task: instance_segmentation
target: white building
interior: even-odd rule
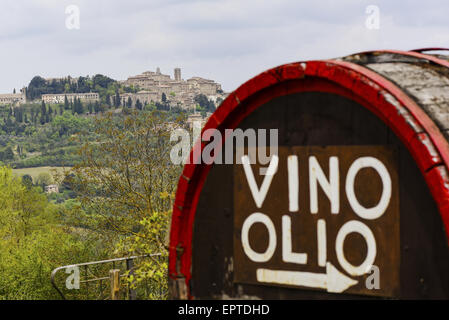
[[[19,105],[25,103],[26,103],[26,96],[24,91],[20,93],[2,94],[0,94],[0,105]]]
[[[100,94],[93,92],[89,92],[91,93],[73,93],[51,94],[43,94],[42,97],[42,101],[43,101],[47,104],[53,104],[64,103],[65,101],[65,96],[69,102],[73,102],[75,98],[79,99],[83,102],[93,102],[98,101],[100,100],[99,95]]]

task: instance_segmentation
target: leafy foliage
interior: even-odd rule
[[[119,256],[161,253],[164,259],[149,259],[136,266],[134,277],[129,279],[134,285],[146,281],[150,287],[148,298],[164,298],[167,293],[166,287],[167,253],[165,241],[176,183],[180,173],[181,167],[172,164],[169,157],[170,149],[169,137],[172,127],[169,123],[167,113],[158,111],[143,112],[131,111],[129,115],[117,117],[110,113],[96,120],[94,126],[97,139],[93,141],[86,141],[80,151],[82,162],[73,169],[75,176],[72,181],[82,203],[88,212],[95,212],[96,216],[91,227],[101,231],[102,235],[110,241]]]
[[[167,253],[165,243],[176,183],[182,167],[172,165],[169,158],[170,144],[169,138],[172,128],[184,120],[182,111],[174,108],[168,111],[157,110],[156,104],[142,105],[136,101],[136,108],[121,107],[127,112],[108,112],[109,107],[101,102],[79,108],[78,101],[71,102],[67,101],[62,105],[26,104],[18,108],[0,107],[0,160],[16,168],[42,166],[76,166],[73,173],[53,179],[47,175],[26,176],[16,179],[8,172],[0,183],[0,299],[48,299],[59,298],[49,282],[50,271],[57,266],[116,257],[162,253],[161,258],[143,258],[138,260],[132,273],[126,279],[133,286],[137,287],[139,298],[165,298],[167,294]],[[106,91],[116,103],[117,89],[112,81],[99,77],[97,82],[108,85]],[[59,192],[46,195],[42,191],[44,186],[54,181],[60,185]],[[70,291],[71,297],[86,298],[78,293]],[[0,166],[1,175],[11,170]],[[86,80],[85,85],[92,85]]]
[[[35,76],[30,82],[27,88],[27,98],[32,100],[41,98],[42,94],[80,93],[91,92],[98,92],[101,98],[105,99],[107,95],[112,96],[119,90],[123,92],[136,92],[137,88],[121,86],[117,81],[101,74],[97,74],[91,78],[90,76],[85,77],[81,76],[76,80],[70,77],[59,79],[55,79],[48,81],[39,76]]]
[[[70,264],[74,256],[80,259],[92,259],[93,243],[64,227],[59,213],[61,208],[48,202],[46,197],[39,188],[28,186],[22,183],[21,179],[13,177],[11,168],[0,167],[0,299],[54,299],[58,298],[56,291],[52,288],[49,277],[51,270],[57,266]]]
[[[200,94],[195,96],[194,100],[201,108],[207,112],[214,112],[216,108],[216,107],[213,101],[208,99],[204,94]]]

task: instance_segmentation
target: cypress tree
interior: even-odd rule
[[[114,103],[115,101],[115,107],[120,107],[121,103],[120,95],[118,91],[116,91],[115,99]]]
[[[142,110],[142,104],[139,99],[137,99],[135,105],[136,109],[141,110]]]
[[[64,103],[64,109],[67,110],[69,109],[69,103],[66,95],[65,94]]]
[[[111,100],[110,95],[106,95],[106,105],[110,107],[111,105]]]
[[[82,114],[83,112],[83,106],[79,97],[77,100],[75,97],[75,112],[78,114]]]
[[[46,115],[46,106],[44,101],[42,101],[41,106],[41,115],[44,116]]]

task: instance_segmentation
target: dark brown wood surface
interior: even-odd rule
[[[398,222],[400,231],[400,255],[399,278],[400,288],[393,298],[449,298],[449,251],[440,216],[422,176],[415,163],[406,149],[389,128],[377,118],[355,102],[336,95],[324,93],[301,93],[274,99],[260,108],[249,116],[240,124],[240,128],[279,128],[279,145],[291,146],[387,145],[397,150],[400,217]],[[195,218],[194,228],[191,291],[195,298],[228,298],[298,299],[303,298],[331,299],[363,298],[364,296],[346,294],[335,294],[303,289],[266,286],[234,282],[234,232],[233,165],[215,165],[209,173],[201,194]]]
[[[336,239],[341,227],[349,221],[361,222],[372,231],[376,245],[376,257],[373,264],[379,271],[379,288],[366,287],[366,279],[376,271],[368,272],[361,276],[349,276],[358,283],[344,292],[368,295],[395,297],[399,290],[400,249],[399,220],[399,189],[398,184],[396,150],[390,146],[354,146],[296,147],[280,147],[278,152],[279,162],[278,169],[271,182],[269,190],[261,208],[256,207],[242,165],[234,165],[234,282],[264,285],[257,280],[255,271],[259,268],[267,268],[273,270],[308,272],[315,274],[326,274],[326,266],[318,266],[317,220],[325,221],[326,253],[326,261],[344,273],[336,254]],[[392,185],[392,191],[386,211],[377,219],[363,219],[354,212],[349,203],[345,191],[346,174],[355,160],[362,157],[374,157],[383,163],[387,168]],[[271,259],[264,263],[253,262],[244,252],[242,244],[242,224],[254,212],[265,214],[274,223],[276,234],[276,249]],[[338,214],[331,213],[330,201],[321,188],[318,186],[318,213],[312,214],[310,209],[309,170],[308,161],[310,156],[314,156],[317,160],[326,176],[329,177],[329,157],[338,158],[339,186],[339,209]],[[354,186],[357,198],[365,208],[375,207],[379,202],[383,189],[382,180],[373,168],[364,168],[357,174]],[[287,158],[290,154],[298,156],[299,182],[299,211],[289,212]],[[367,255],[367,242],[359,233],[350,233],[344,242],[344,255],[353,266],[361,265]],[[307,263],[303,264],[287,263],[282,261],[282,218],[285,214],[291,219],[291,235],[292,251],[307,254]],[[268,245],[268,233],[263,224],[257,223],[249,230],[249,243],[257,253],[265,252]],[[264,176],[258,174],[260,166],[256,163],[251,166],[258,186],[262,184]]]

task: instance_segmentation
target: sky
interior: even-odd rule
[[[181,67],[184,80],[196,76],[212,79],[222,84],[224,91],[230,92],[246,81],[265,70],[282,64],[297,61],[333,58],[367,50],[384,49],[408,50],[425,47],[449,47],[449,0],[419,0],[400,1],[328,0],[312,1],[290,0],[203,0],[17,0],[0,0],[0,93],[8,93],[27,85],[36,74],[43,77],[82,76],[103,74],[119,80],[159,67],[163,73],[173,75],[174,67]],[[376,16],[368,7],[374,5],[378,10],[378,26],[374,23]],[[79,9],[79,16],[73,11],[65,12],[70,5]]]

